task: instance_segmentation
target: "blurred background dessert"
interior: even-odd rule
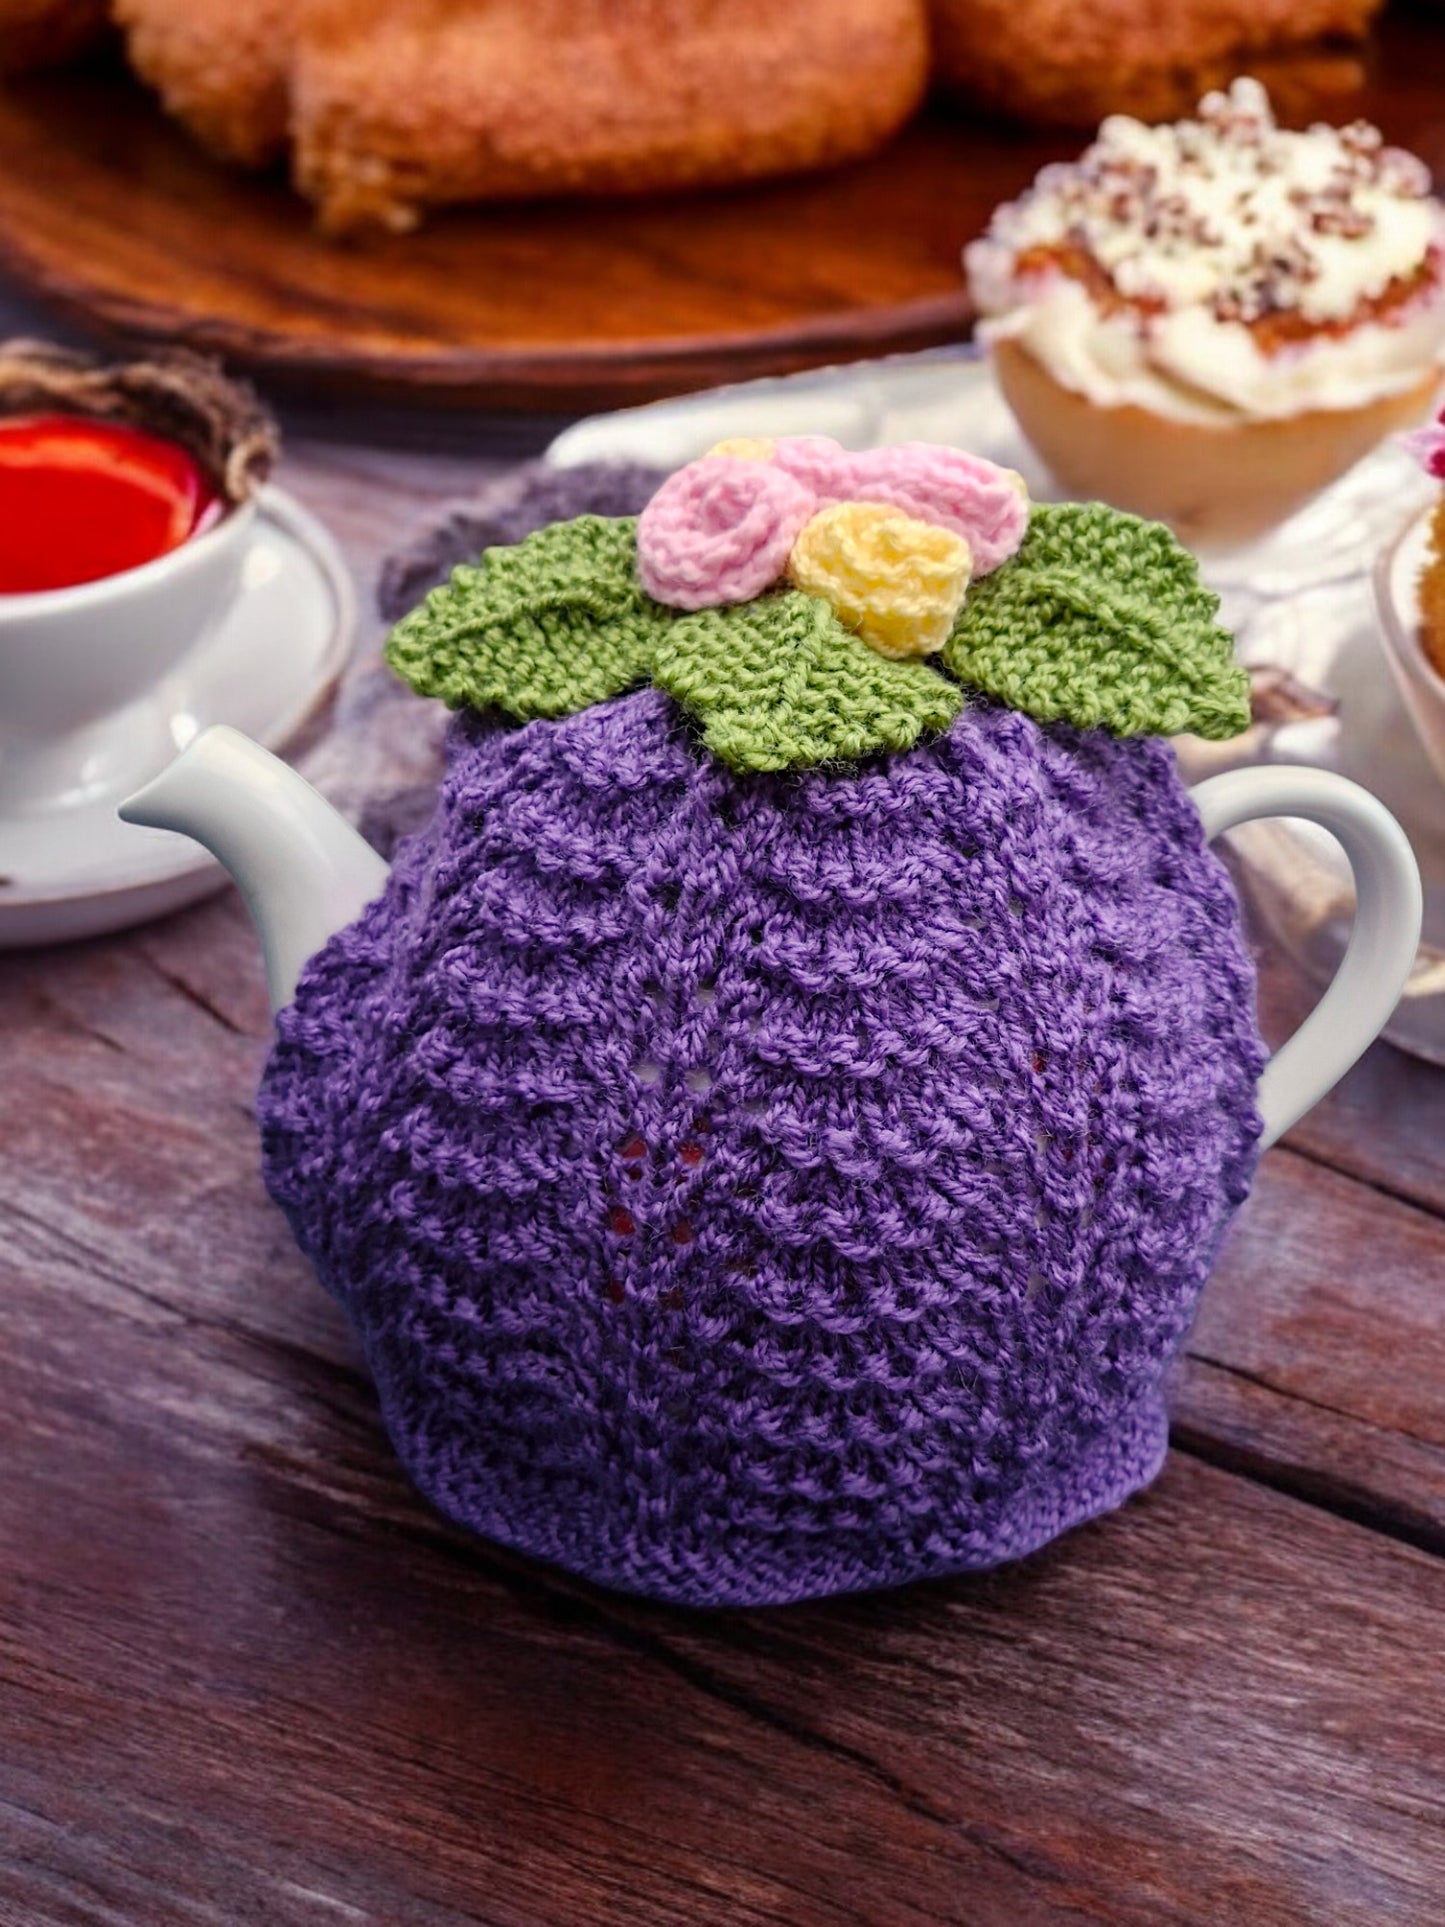
[[[22,72],[63,63],[82,53],[104,37],[109,14],[109,0],[0,0],[0,74]]]
[[[931,77],[964,108],[1034,127],[1087,127],[1111,111],[1157,120],[1185,112],[1203,91],[1246,70],[1265,77],[1285,111],[1304,113],[1361,85],[1363,40],[1382,0],[1195,0],[1162,11],[1139,0],[1106,0],[1085,11],[1050,0],[797,0],[784,8],[759,0],[298,0],[260,0],[241,8],[214,0],[0,0],[0,70],[56,64],[117,33],[132,68],[209,153],[252,167],[289,153],[292,178],[329,229],[412,226],[425,206],[540,195],[630,193],[732,183],[819,167],[874,152],[910,117]]]
[[[1324,102],[1361,85],[1364,38],[1382,0],[1180,0],[1163,7],[1140,0],[1097,0],[1089,8],[1067,4],[1067,0],[931,0],[936,74],[959,97],[1030,125],[1085,128],[1118,111],[1152,122],[1187,115],[1201,96],[1247,71],[1265,81],[1285,118],[1320,111]]]
[[[1077,16],[1046,0],[803,0],[789,9],[729,0],[258,0],[242,10],[211,0],[0,0],[0,269],[43,305],[113,346],[181,341],[214,352],[300,398],[564,413],[765,374],[963,341],[977,318],[958,264],[960,248],[1044,165],[1078,151],[1067,125],[1123,112],[1148,122],[1182,109],[1210,80],[1252,71],[1267,80],[1282,125],[1370,116],[1441,172],[1437,73],[1445,18],[1396,2],[1375,27],[1376,0],[1189,1],[1154,18],[1141,0],[1108,0]]]
[[[907,120],[921,99],[929,74],[926,0],[802,0],[781,9],[765,0],[399,0],[264,0],[243,9],[199,0],[115,0],[111,10],[133,68],[204,147],[227,161],[259,166],[290,149],[293,178],[328,229],[413,226],[425,206],[562,193],[629,193],[724,184],[821,167],[874,151]],[[89,0],[0,0],[0,25],[15,67],[72,52],[104,28],[106,8]]]
[[[1197,118],[1155,127],[1112,115],[1078,162],[1047,168],[1021,198],[998,209],[986,235],[966,249],[967,273],[1000,384],[1026,435],[1065,487],[1168,522],[1195,543],[1247,539],[1271,527],[1346,470],[1391,430],[1423,419],[1440,379],[1445,343],[1445,210],[1430,194],[1429,170],[1364,123],[1291,132],[1278,128],[1261,85],[1246,79],[1202,102]]]
[[[1445,678],[1445,408],[1433,424],[1408,439],[1429,475],[1442,484],[1442,490],[1431,514],[1428,549],[1417,587],[1421,643],[1426,655],[1439,675]]]
[[[290,124],[288,73],[298,9],[284,0],[252,0],[240,9],[190,0],[114,0],[111,9],[116,25],[124,32],[126,54],[136,73],[157,91],[167,111],[184,124],[202,146],[225,161],[260,166],[284,152]]]

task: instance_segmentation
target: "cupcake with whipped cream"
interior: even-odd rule
[[[1434,670],[1445,678],[1445,487],[1431,510],[1427,551],[1417,584],[1421,644]],[[1435,422],[1405,439],[1429,476],[1445,485],[1445,408]]]
[[[1113,115],[1077,162],[1046,168],[1023,197],[1002,207],[964,257],[981,325],[1003,391],[1028,438],[1067,490],[1165,521],[1192,542],[1236,541],[1263,533],[1342,473],[1389,433],[1427,416],[1445,363],[1445,208],[1431,196],[1428,169],[1365,123],[1295,132],[1277,128],[1263,87],[1246,78],[1202,101],[1196,119],[1156,127]]]

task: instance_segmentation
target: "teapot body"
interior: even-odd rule
[[[1255,1088],[1264,1059],[1234,894],[1163,743],[1056,726],[980,703],[926,745],[849,767],[740,778],[700,749],[668,696],[645,689],[557,721],[506,729],[476,714],[455,721],[436,817],[402,847],[383,894],[311,960],[279,1024],[259,1103],[268,1186],[360,1335],[397,1448],[427,1497],[465,1526],[602,1583],[694,1605],[776,1602],[996,1564],[1117,1503],[1154,1476],[1166,1448],[1163,1381],[1258,1154]]]

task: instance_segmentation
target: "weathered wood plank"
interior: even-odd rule
[[[1445,1228],[1437,1218],[1284,1149],[1269,1153],[1205,1292],[1174,1392],[1176,1438],[1214,1459],[1445,1552]]]
[[[389,1478],[374,1445],[367,1481],[334,1471],[300,1390],[301,1449],[227,1452],[205,1413],[179,1408],[141,1433],[78,1400],[8,1445],[0,1546],[19,1587],[0,1611],[6,1697],[0,1898],[15,1920],[499,1921],[1047,1921],[1321,1923],[1424,1919],[1445,1875],[1445,1764],[1435,1655],[1445,1590],[1441,1563],[1182,1457],[1148,1497],[1027,1564],[983,1579],[767,1615],[692,1616],[603,1597],[484,1548],[462,1547]]]

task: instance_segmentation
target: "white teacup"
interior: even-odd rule
[[[158,713],[144,701],[163,677],[208,636],[236,592],[256,513],[254,498],[231,507],[218,523],[150,563],[84,584],[36,593],[0,595],[0,814],[30,815],[126,788],[165,762],[174,751]]]

